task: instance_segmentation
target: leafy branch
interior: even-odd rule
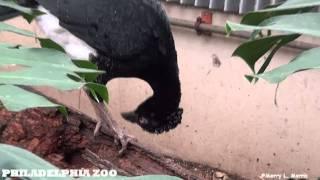
[[[65,53],[64,49],[53,41],[52,40],[38,37],[32,32],[18,28],[0,21],[0,31],[5,31],[14,33],[25,36],[36,38],[40,42],[41,48],[33,48],[5,43],[0,44],[0,101],[5,108],[11,111],[20,111],[28,108],[43,107],[61,107],[61,106],[52,102],[46,98],[23,87],[26,86],[47,86],[66,91],[85,88],[91,93],[97,101],[99,96],[106,102],[108,102],[108,93],[106,87],[103,85],[95,83],[96,79],[103,71],[99,71],[95,65],[88,61],[71,60]],[[0,6],[9,7],[22,12],[29,22],[37,16],[44,14],[41,12],[33,9],[22,7],[12,1],[6,0],[0,0]],[[7,67],[13,67],[14,70],[6,71]]]
[[[247,64],[253,73],[245,76],[249,81],[253,82],[260,78],[264,79],[271,83],[280,83],[292,74],[301,71],[320,68],[320,61],[317,60],[320,58],[320,48],[314,48],[303,52],[286,64],[266,72],[266,70],[274,56],[278,51],[282,47],[295,40],[302,35],[308,35],[318,37],[320,37],[320,12],[313,12],[314,6],[320,6],[320,0],[289,0],[282,4],[262,10],[246,14],[242,19],[240,24],[231,22],[227,22],[226,27],[227,34],[236,31],[244,31],[251,32],[251,38],[247,42],[243,43],[234,51],[233,56],[241,57]],[[257,72],[256,68],[257,62],[266,56],[262,65]],[[263,36],[257,36],[258,34],[262,35],[265,31],[269,32]],[[271,31],[278,32],[274,35],[272,35]]]

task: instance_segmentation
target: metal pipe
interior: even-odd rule
[[[198,29],[204,32],[209,32],[222,35],[226,35],[226,32],[224,27],[220,26],[205,24],[200,24],[199,28]],[[179,19],[175,18],[169,18],[170,22],[171,25],[179,27],[191,29],[196,30],[195,24],[196,23],[188,20]],[[294,41],[286,45],[288,47],[301,50],[307,50],[318,46],[315,44],[298,41]],[[234,32],[229,35],[232,37],[234,37],[247,40],[249,39],[251,34],[247,32]]]

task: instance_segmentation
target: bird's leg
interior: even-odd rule
[[[95,103],[97,108],[100,119],[98,122],[94,131],[94,135],[96,136],[100,129],[105,126],[105,128],[110,129],[112,134],[113,135],[115,139],[115,143],[121,145],[121,148],[119,152],[119,155],[122,155],[125,151],[127,148],[129,142],[135,141],[135,138],[132,136],[128,135],[124,133],[123,129],[120,128],[118,124],[113,118],[110,112],[111,112],[109,108],[106,107],[104,103]]]
[[[110,130],[115,139],[115,143],[119,145],[121,145],[121,149],[119,152],[120,156],[124,153],[127,148],[128,143],[133,141],[134,140],[135,140],[133,136],[128,135],[124,133],[123,129],[120,128],[118,124],[113,118],[110,112],[110,108],[108,108],[102,101],[99,103],[93,102],[96,107],[97,112],[95,112],[99,115],[100,119],[97,123],[97,124],[94,131],[94,136],[98,136],[97,135],[102,126]],[[111,72],[113,72],[112,69],[112,60],[109,58],[102,56],[95,57],[92,53],[89,56],[90,61],[95,64],[99,67],[103,67],[103,70],[107,71],[106,72],[106,73],[99,76],[97,80],[100,83],[105,83],[112,78]]]

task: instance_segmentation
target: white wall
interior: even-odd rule
[[[120,120],[119,112],[132,110],[144,99],[151,94],[150,89],[145,83],[137,80],[128,79],[114,80],[108,86],[111,92],[111,105],[121,124],[131,133],[138,137],[145,145],[165,153],[194,161],[205,163],[213,166],[254,180],[263,173],[287,173],[308,174],[310,179],[320,176],[320,156],[317,152],[320,148],[320,133],[319,129],[320,121],[320,99],[319,95],[320,73],[316,71],[303,72],[290,77],[280,85],[278,96],[279,107],[274,106],[275,86],[262,81],[255,85],[250,85],[243,76],[251,71],[240,58],[231,58],[232,51],[242,42],[238,39],[232,39],[221,36],[198,36],[191,30],[173,28],[174,35],[179,58],[182,86],[182,101],[181,106],[185,109],[182,123],[176,130],[162,135],[151,135],[142,131],[139,127],[132,125]],[[171,17],[191,19],[201,10],[195,9],[187,11],[172,7],[167,7],[167,11]],[[276,65],[286,63],[299,52],[289,49],[283,49],[275,58]],[[224,22],[225,17],[237,20],[236,16],[231,15],[225,16],[217,14],[216,22]],[[216,55],[222,63],[219,68],[213,65],[212,55]]]
[[[161,135],[152,135],[145,133],[138,127],[120,120],[119,112],[132,110],[150,94],[150,88],[143,82],[136,80],[128,79],[114,80],[108,86],[111,92],[111,103],[114,113],[123,125],[143,143],[165,153],[194,161],[206,163],[215,167],[253,179],[264,172],[277,173],[281,172],[294,173],[306,173],[313,177],[319,176],[320,157],[317,152],[320,147],[319,114],[320,106],[319,87],[320,81],[318,72],[308,72],[300,73],[291,77],[280,85],[278,97],[279,108],[274,105],[275,85],[271,85],[261,80],[257,85],[251,85],[245,79],[243,75],[250,72],[244,62],[237,58],[231,58],[232,52],[241,41],[215,36],[210,38],[196,36],[194,32],[182,29],[173,28],[179,58],[182,86],[182,101],[181,105],[184,109],[184,117],[181,125],[174,131]],[[296,52],[288,50],[283,50],[276,57],[276,61],[283,63],[289,58],[294,56]],[[220,68],[213,66],[212,57],[213,53],[217,55],[222,63]]]

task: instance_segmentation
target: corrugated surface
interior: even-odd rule
[[[201,7],[210,9],[236,13],[242,14],[247,12],[261,9],[267,6],[268,5],[277,4],[277,3],[285,1],[286,0],[166,0],[164,1],[179,3],[183,5],[189,5],[197,7]]]

